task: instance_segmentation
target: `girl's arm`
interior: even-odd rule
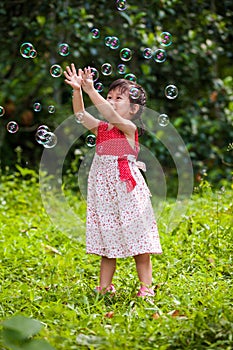
[[[88,94],[91,100],[96,107],[104,118],[110,122],[112,124],[116,126],[125,134],[134,138],[136,127],[134,123],[129,120],[122,118],[114,109],[109,102],[100,95],[98,91],[94,88],[93,84],[93,80],[91,72],[91,70],[89,67],[84,69],[82,86],[84,91]]]
[[[73,108],[74,113],[79,121],[81,122],[84,127],[90,130],[92,130],[92,132],[97,133],[97,129],[100,121],[92,116],[92,115],[85,111],[84,103],[83,99],[81,86],[83,79],[82,80],[82,75],[83,73],[81,69],[78,70],[78,74],[77,75],[76,69],[73,63],[72,62],[71,67],[66,67],[66,71],[64,72],[65,78],[66,76],[65,82],[73,88],[73,98],[72,102]]]

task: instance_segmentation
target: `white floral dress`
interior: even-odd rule
[[[87,207],[86,238],[86,249],[87,253],[94,254],[111,258],[134,256],[145,253],[158,254],[162,253],[157,227],[150,198],[151,194],[140,171],[136,161],[139,150],[138,137],[137,130],[135,134],[135,149],[132,148],[123,132],[121,132],[115,125],[112,129],[108,129],[109,123],[101,121],[99,125],[96,143],[96,150],[90,170],[88,180]]]

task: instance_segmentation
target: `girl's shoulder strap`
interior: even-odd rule
[[[139,139],[138,141],[139,137],[138,134],[138,130],[136,127],[135,134],[135,148],[138,153],[140,148],[139,143]]]

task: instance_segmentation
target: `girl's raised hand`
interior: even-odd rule
[[[90,67],[84,68],[84,71],[82,73],[82,77],[83,81],[82,82],[82,86],[83,90],[87,93],[92,90],[94,86],[93,85],[93,74]]]
[[[79,90],[81,87],[83,79],[82,78],[82,73],[83,75],[82,69],[79,69],[77,75],[76,69],[74,64],[72,63],[70,67],[68,66],[66,67],[66,71],[64,71],[65,78],[65,83],[69,85],[75,90]]]

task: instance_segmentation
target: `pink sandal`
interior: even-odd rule
[[[114,295],[116,292],[116,290],[113,284],[112,284],[106,288],[104,287],[105,288],[98,286],[95,288],[95,292],[105,295],[104,294],[110,293],[108,294]]]
[[[152,287],[150,288],[146,286],[142,285],[139,290],[137,294],[138,297],[145,297],[149,296],[153,297],[155,295],[154,291]]]

